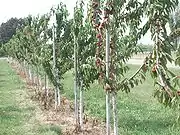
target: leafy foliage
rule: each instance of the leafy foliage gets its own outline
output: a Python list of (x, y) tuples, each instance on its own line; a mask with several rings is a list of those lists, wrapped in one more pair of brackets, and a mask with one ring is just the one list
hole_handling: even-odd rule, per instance
[(93, 80), (97, 80), (97, 75), (98, 77), (97, 71), (94, 65), (95, 61), (95, 59), (94, 59), (96, 47), (95, 42), (95, 33), (91, 25), (86, 18), (84, 21), (84, 8), (83, 10), (84, 4), (85, 3), (81, 2), (79, 8), (78, 5), (75, 7), (74, 18), (73, 30), (74, 36), (76, 42), (73, 44), (76, 44), (77, 62), (78, 81), (78, 85), (82, 87), (81, 89), (86, 90), (91, 86), (89, 85), (95, 81)]
[(22, 27), (24, 23), (24, 19), (20, 18), (21, 19), (14, 18), (9, 19), (6, 23), (2, 23), (0, 27), (0, 44), (2, 44), (6, 43), (11, 39), (14, 34), (15, 36), (16, 30), (16, 29)]

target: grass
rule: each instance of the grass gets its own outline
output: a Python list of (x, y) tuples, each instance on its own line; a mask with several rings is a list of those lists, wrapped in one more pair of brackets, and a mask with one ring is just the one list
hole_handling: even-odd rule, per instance
[(6, 61), (0, 60), (0, 135), (60, 135), (61, 131), (59, 127), (52, 125), (42, 124), (39, 119), (36, 115), (38, 111), (38, 106), (33, 103), (30, 99), (25, 88), (25, 84), (16, 74), (8, 64)]
[[(143, 84), (136, 87), (128, 94), (121, 92), (118, 93), (118, 113), (120, 134), (123, 135), (180, 135), (180, 127), (176, 126), (173, 126), (177, 117), (177, 111), (167, 108), (160, 104), (153, 96), (153, 82), (151, 78), (147, 75), (147, 80)], [(36, 115), (38, 109), (36, 105), (32, 103), (27, 94), (25, 87), (25, 85), (5, 61), (0, 61), (0, 135), (58, 135), (62, 133), (59, 126), (43, 124), (42, 125)], [(97, 117), (105, 121), (105, 96), (102, 88), (96, 83), (92, 84), (90, 90), (85, 92), (85, 112), (89, 115)], [(73, 100), (73, 83), (72, 72), (67, 72), (64, 77), (64, 95)], [(131, 70), (128, 74), (129, 75), (133, 74), (138, 67), (130, 64)], [(176, 71), (178, 73), (180, 72)]]
[[(128, 94), (121, 92), (118, 93), (118, 114), (120, 134), (123, 135), (179, 135), (180, 133), (180, 127), (176, 126), (173, 126), (177, 117), (177, 111), (175, 111), (169, 108), (166, 108), (156, 100), (153, 96), (153, 80), (148, 76), (147, 75), (147, 79), (143, 84), (136, 87)], [(90, 89), (90, 90), (85, 92), (85, 97), (84, 97), (86, 113), (90, 114), (89, 115), (98, 117), (105, 121), (105, 96), (102, 88), (97, 84), (93, 84)], [(64, 84), (65, 92), (64, 94), (71, 99), (73, 99), (73, 83), (72, 72), (68, 72), (64, 77)], [(127, 74), (129, 75), (134, 73), (138, 67), (139, 66), (136, 66), (130, 65), (131, 71)], [(179, 73), (180, 72), (176, 70), (173, 70), (177, 73)]]

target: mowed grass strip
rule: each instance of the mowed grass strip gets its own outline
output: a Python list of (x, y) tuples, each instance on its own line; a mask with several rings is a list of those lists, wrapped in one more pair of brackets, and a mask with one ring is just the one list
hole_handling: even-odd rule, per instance
[(61, 131), (59, 127), (52, 125), (42, 124), (39, 120), (36, 115), (38, 110), (39, 110), (38, 106), (33, 103), (30, 99), (29, 95), (27, 95), (27, 91), (25, 88), (25, 84), (19, 77), (12, 69), (6, 61), (2, 60), (0, 60), (0, 135), (60, 135)]
[[(166, 108), (161, 104), (153, 96), (153, 90), (154, 92), (153, 82), (152, 78), (148, 74), (146, 81), (142, 84), (132, 89), (129, 94), (119, 91), (118, 96), (118, 111), (119, 127), (119, 131), (121, 135), (180, 135), (180, 127), (176, 126), (173, 126), (177, 117), (178, 112), (170, 108)], [(85, 111), (88, 115), (93, 116), (100, 118), (105, 122), (105, 97), (104, 90), (96, 83), (91, 86), (90, 91), (85, 91), (84, 95), (85, 107)], [(65, 87), (64, 94), (69, 98), (73, 99), (73, 79), (72, 72), (67, 72), (64, 77), (64, 89)], [(131, 76), (138, 68), (138, 66), (130, 65), (130, 70), (127, 74), (127, 76)], [(180, 70), (171, 69), (178, 74), (180, 74)]]

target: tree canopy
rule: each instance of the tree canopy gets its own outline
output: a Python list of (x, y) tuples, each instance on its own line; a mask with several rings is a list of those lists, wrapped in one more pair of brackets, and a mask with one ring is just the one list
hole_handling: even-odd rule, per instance
[(2, 44), (4, 44), (8, 42), (12, 37), (12, 36), (16, 34), (16, 29), (22, 27), (24, 23), (24, 19), (20, 18), (21, 19), (15, 18), (11, 18), (6, 22), (1, 24), (0, 27), (0, 56), (6, 55), (5, 54), (2, 48)]
[(10, 19), (6, 22), (1, 24), (0, 29), (0, 44), (3, 44), (8, 42), (16, 32), (16, 29), (20, 27), (24, 24), (24, 19), (20, 18), (21, 19), (16, 18), (12, 18)]

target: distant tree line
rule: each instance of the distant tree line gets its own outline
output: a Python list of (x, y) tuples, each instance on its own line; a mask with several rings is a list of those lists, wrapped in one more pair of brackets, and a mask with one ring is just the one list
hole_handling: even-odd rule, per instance
[(24, 23), (24, 19), (20, 18), (21, 19), (16, 18), (12, 18), (10, 19), (6, 22), (1, 24), (0, 27), (0, 56), (1, 56), (5, 55), (3, 50), (2, 45), (8, 42), (12, 37), (12, 36), (16, 34), (16, 29), (22, 27)]
[(139, 51), (141, 53), (147, 52), (151, 52), (153, 49), (153, 45), (147, 44), (149, 45), (140, 43), (138, 46), (140, 48)]

